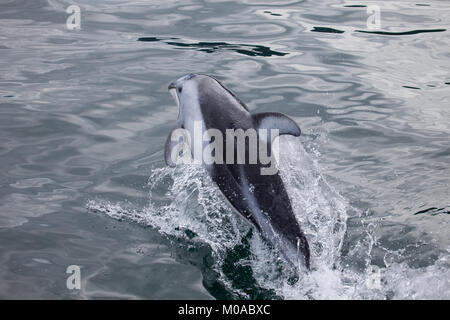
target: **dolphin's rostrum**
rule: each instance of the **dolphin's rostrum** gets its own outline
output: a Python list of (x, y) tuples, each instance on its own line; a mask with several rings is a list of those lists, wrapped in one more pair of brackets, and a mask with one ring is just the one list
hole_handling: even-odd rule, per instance
[[(203, 163), (210, 176), (233, 207), (251, 222), (259, 230), (261, 234), (283, 253), (287, 260), (297, 266), (309, 268), (310, 261), (310, 254), (307, 240), (294, 215), (290, 200), (281, 178), (277, 172), (265, 175), (260, 170), (271, 165), (261, 162), (259, 157), (255, 163), (248, 162), (226, 161), (231, 151), (225, 147), (220, 153), (213, 156), (223, 158), (213, 163)], [(258, 131), (257, 141), (268, 141), (267, 149), (270, 154), (272, 140), (261, 134), (261, 129), (276, 130), (280, 135), (287, 134), (299, 137), (301, 131), (296, 122), (285, 115), (275, 112), (251, 114), (245, 104), (239, 98), (215, 78), (205, 75), (190, 74), (177, 80), (169, 85), (169, 91), (174, 97), (179, 107), (177, 125), (167, 139), (165, 154), (166, 163), (171, 166), (175, 165), (172, 157), (173, 151), (178, 144), (178, 139), (173, 139), (172, 134), (175, 130), (182, 129), (194, 137), (196, 130), (205, 133), (212, 129), (224, 137), (226, 145), (236, 138), (228, 135), (230, 130), (251, 130)], [(197, 151), (205, 146), (205, 139), (200, 138), (201, 142), (190, 141), (190, 150), (193, 156)], [(251, 151), (260, 148), (258, 143), (255, 147), (249, 139), (245, 139), (245, 155), (248, 159)], [(234, 142), (234, 151), (237, 147)], [(238, 153), (234, 152), (233, 157)]]

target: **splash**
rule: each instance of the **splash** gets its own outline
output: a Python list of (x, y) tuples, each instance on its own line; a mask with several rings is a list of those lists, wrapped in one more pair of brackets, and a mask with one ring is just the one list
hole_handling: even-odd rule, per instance
[[(378, 243), (374, 230), (378, 225), (377, 220), (367, 218), (363, 213), (358, 213), (326, 180), (317, 162), (317, 155), (306, 152), (297, 138), (283, 137), (283, 152), (279, 161), (279, 171), (292, 201), (294, 212), (308, 239), (311, 251), (311, 272), (303, 275), (285, 262), (278, 252), (259, 236), (258, 232), (228, 205), (218, 189), (201, 166), (192, 165), (153, 169), (149, 179), (149, 201), (147, 206), (141, 209), (128, 209), (121, 205), (97, 200), (89, 201), (88, 209), (100, 212), (118, 220), (124, 220), (156, 228), (162, 234), (185, 244), (185, 256), (191, 247), (208, 247), (210, 259), (198, 259), (198, 266), (203, 270), (206, 288), (218, 298), (287, 299), (406, 299), (450, 298), (450, 270), (447, 255), (443, 255), (432, 265), (420, 268), (411, 268), (406, 261), (394, 262), (386, 261), (387, 254), (402, 256), (402, 250), (395, 251), (386, 249)], [(349, 213), (358, 220), (360, 234), (354, 236), (348, 228)], [(384, 251), (384, 263), (374, 263), (377, 250)]]

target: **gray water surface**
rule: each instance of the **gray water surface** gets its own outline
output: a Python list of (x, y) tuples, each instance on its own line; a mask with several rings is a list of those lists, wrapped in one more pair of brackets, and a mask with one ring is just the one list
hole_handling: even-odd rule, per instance
[[(368, 29), (365, 1), (246, 1), (0, 0), (0, 298), (54, 299), (59, 298), (192, 299), (236, 298), (288, 298), (399, 299), (450, 298), (450, 223), (450, 4), (446, 1), (374, 1), (381, 9), (381, 30)], [(168, 83), (187, 73), (203, 73), (215, 76), (247, 103), (252, 112), (280, 111), (293, 117), (304, 131), (286, 150), (290, 165), (283, 175), (302, 224), (312, 244), (312, 272), (295, 283), (271, 250), (226, 206), (199, 171), (165, 170), (163, 151), (165, 140), (179, 113), (167, 90)], [(74, 4), (81, 8), (81, 30), (66, 29), (67, 7)], [(68, 290), (66, 268), (71, 265), (81, 266), (81, 290)], [(194, 194), (194, 205), (186, 200), (185, 194)], [(279, 262), (279, 270), (268, 270)]]

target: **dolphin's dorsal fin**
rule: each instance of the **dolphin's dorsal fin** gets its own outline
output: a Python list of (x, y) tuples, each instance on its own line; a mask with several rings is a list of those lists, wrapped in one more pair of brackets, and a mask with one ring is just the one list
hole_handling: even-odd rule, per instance
[(264, 113), (259, 113), (252, 115), (253, 122), (256, 129), (267, 129), (269, 133), (271, 129), (275, 129), (279, 130), (279, 135), (287, 135), (300, 136), (301, 132), (300, 128), (294, 120), (287, 116), (281, 113), (273, 112), (266, 112)]

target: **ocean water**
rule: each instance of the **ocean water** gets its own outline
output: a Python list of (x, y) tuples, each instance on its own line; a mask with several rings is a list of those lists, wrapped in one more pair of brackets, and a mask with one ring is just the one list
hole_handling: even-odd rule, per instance
[[(251, 299), (450, 299), (450, 14), (450, 3), (443, 1), (323, 1), (207, 0), (203, 1), (115, 0), (0, 0), (0, 298), (53, 299)], [(295, 119), (304, 132), (300, 138), (283, 137), (280, 170), (297, 217), (310, 243), (312, 271), (298, 275), (227, 203), (202, 169), (195, 166), (166, 168), (163, 157), (164, 141), (176, 122), (178, 110), (166, 87), (170, 82), (188, 73), (204, 73), (217, 77), (248, 105), (252, 112), (281, 111)], [(81, 29), (68, 30), (69, 5), (79, 6)], [(68, 266), (80, 266), (80, 289), (68, 289)], [(379, 29), (371, 26), (372, 9), (371, 4), (379, 7)]]

